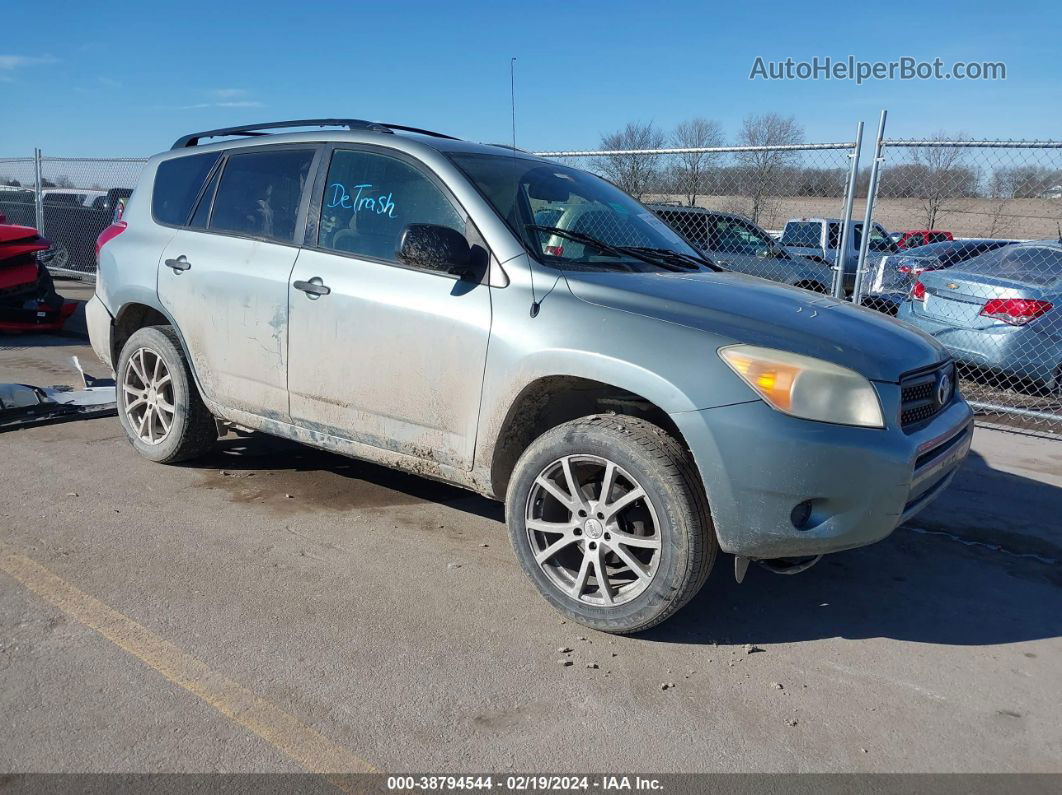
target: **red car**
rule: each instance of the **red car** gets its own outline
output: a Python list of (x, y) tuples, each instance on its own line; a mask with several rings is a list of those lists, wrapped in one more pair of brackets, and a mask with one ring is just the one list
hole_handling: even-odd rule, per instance
[(48, 270), (37, 261), (36, 253), (49, 249), (50, 243), (39, 236), (37, 230), (31, 227), (7, 224), (4, 216), (0, 213), (0, 332), (59, 331), (76, 308), (76, 302), (66, 302), (56, 292)]
[(953, 237), (951, 232), (940, 230), (903, 230), (890, 235), (900, 249), (910, 249), (933, 243), (952, 241)]

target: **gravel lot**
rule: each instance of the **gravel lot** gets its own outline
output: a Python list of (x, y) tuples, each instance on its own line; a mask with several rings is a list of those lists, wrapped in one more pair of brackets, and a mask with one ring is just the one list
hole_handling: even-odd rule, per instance
[[(0, 771), (295, 771), (339, 764), (388, 771), (720, 772), (737, 771), (1062, 771), (1062, 575), (1052, 552), (1059, 527), (1043, 528), (1033, 556), (1012, 533), (1002, 549), (938, 524), (933, 535), (903, 528), (876, 546), (830, 557), (803, 575), (783, 578), (755, 568), (739, 587), (724, 555), (701, 595), (673, 621), (639, 638), (615, 638), (563, 622), (532, 590), (509, 550), (500, 505), (449, 487), (259, 436), (226, 438), (213, 458), (194, 467), (161, 467), (136, 457), (114, 418), (40, 427), (0, 435), (4, 477), (0, 511)], [(70, 380), (69, 355), (100, 369), (87, 347), (71, 337), (0, 339), (0, 380), (52, 384)], [(1037, 509), (1058, 519), (1059, 443), (1040, 441), (1023, 466), (1045, 469), (1042, 481), (1024, 475), (1023, 505), (1001, 505), (1005, 512)]]

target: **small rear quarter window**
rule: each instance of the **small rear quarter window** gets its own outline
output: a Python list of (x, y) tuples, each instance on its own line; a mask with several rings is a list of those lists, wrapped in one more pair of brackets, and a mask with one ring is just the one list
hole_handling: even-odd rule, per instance
[(220, 157), (219, 152), (187, 156), (164, 161), (157, 168), (152, 199), (152, 214), (157, 222), (170, 225), (183, 226), (188, 222), (192, 208), (208, 174)]

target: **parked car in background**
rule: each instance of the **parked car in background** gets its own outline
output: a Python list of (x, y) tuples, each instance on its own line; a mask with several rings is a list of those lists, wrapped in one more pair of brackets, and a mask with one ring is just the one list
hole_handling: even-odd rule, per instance
[[(789, 220), (784, 227), (780, 240), (781, 245), (792, 255), (806, 258), (833, 266), (840, 260), (843, 264), (845, 293), (849, 294), (853, 289), (863, 226), (862, 221), (851, 221), (846, 252), (838, 259), (843, 220), (834, 218), (802, 218)], [(876, 254), (893, 254), (900, 250), (880, 224), (873, 223), (867, 251)]]
[[(514, 555), (544, 599), (571, 619), (607, 632), (640, 632), (668, 618), (700, 590), (720, 550), (734, 554), (739, 581), (753, 559), (775, 572), (796, 573), (827, 553), (875, 543), (923, 508), (947, 486), (971, 444), (972, 411), (952, 389), (954, 364), (939, 343), (901, 324), (834, 299), (738, 273), (721, 271), (642, 205), (596, 175), (531, 155), (401, 126), (333, 119), (284, 122), (190, 134), (148, 161), (122, 218), (99, 237), (99, 278), (85, 314), (93, 350), (116, 370), (119, 420), (135, 452), (154, 462), (175, 463), (206, 455), (216, 443), (220, 420), (459, 485), (503, 501)], [(277, 128), (339, 125), (348, 129), (275, 134)], [(240, 137), (200, 146), (201, 138)]]
[(914, 283), (910, 299), (900, 306), (899, 318), (930, 334), (944, 345), (958, 361), (976, 367), (1038, 382), (1046, 391), (1062, 393), (1062, 242), (1051, 240), (1016, 244), (995, 249), (948, 269), (922, 272)]
[(940, 230), (903, 230), (898, 232), (893, 232), (889, 236), (897, 245), (901, 249), (911, 249), (930, 244), (954, 240), (951, 232)]
[(107, 191), (100, 189), (56, 188), (46, 188), (41, 191), (43, 203), (57, 205), (69, 205), (100, 209), (107, 200)]
[(867, 294), (863, 301), (864, 305), (895, 315), (900, 304), (908, 297), (915, 278), (924, 271), (947, 268), (997, 248), (1013, 244), (1018, 241), (994, 239), (964, 239), (964, 240), (933, 243), (896, 254), (882, 256), (872, 271), (873, 276), (867, 289)]
[(49, 272), (38, 262), (38, 255), (49, 247), (48, 241), (40, 237), (36, 229), (27, 226), (8, 224), (4, 215), (0, 212), (0, 332), (35, 332), (60, 330), (76, 308), (77, 303), (64, 301), (56, 292)]
[[(51, 243), (51, 247), (39, 257), (51, 271), (89, 273), (95, 270), (95, 242), (100, 233), (111, 223), (116, 207), (133, 192), (128, 188), (114, 188), (107, 190), (60, 188), (46, 188), (42, 190), (43, 233)], [(10, 222), (30, 226), (37, 225), (35, 198), (33, 190), (0, 193), (0, 211), (6, 214)]]
[(648, 208), (715, 263), (724, 269), (753, 275), (822, 293), (831, 293), (833, 268), (823, 262), (792, 255), (765, 231), (743, 216), (696, 207), (687, 207), (663, 204), (649, 204)]

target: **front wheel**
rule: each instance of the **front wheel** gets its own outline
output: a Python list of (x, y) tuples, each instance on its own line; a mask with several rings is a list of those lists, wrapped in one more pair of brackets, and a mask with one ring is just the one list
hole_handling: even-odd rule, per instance
[(690, 456), (672, 436), (646, 420), (619, 415), (594, 415), (557, 426), (533, 442), (518, 461), (506, 497), (506, 515), (511, 541), (520, 563), (542, 595), (561, 613), (580, 623), (602, 631), (627, 634), (645, 630), (669, 618), (700, 590), (713, 564), (718, 548), (704, 492)]

